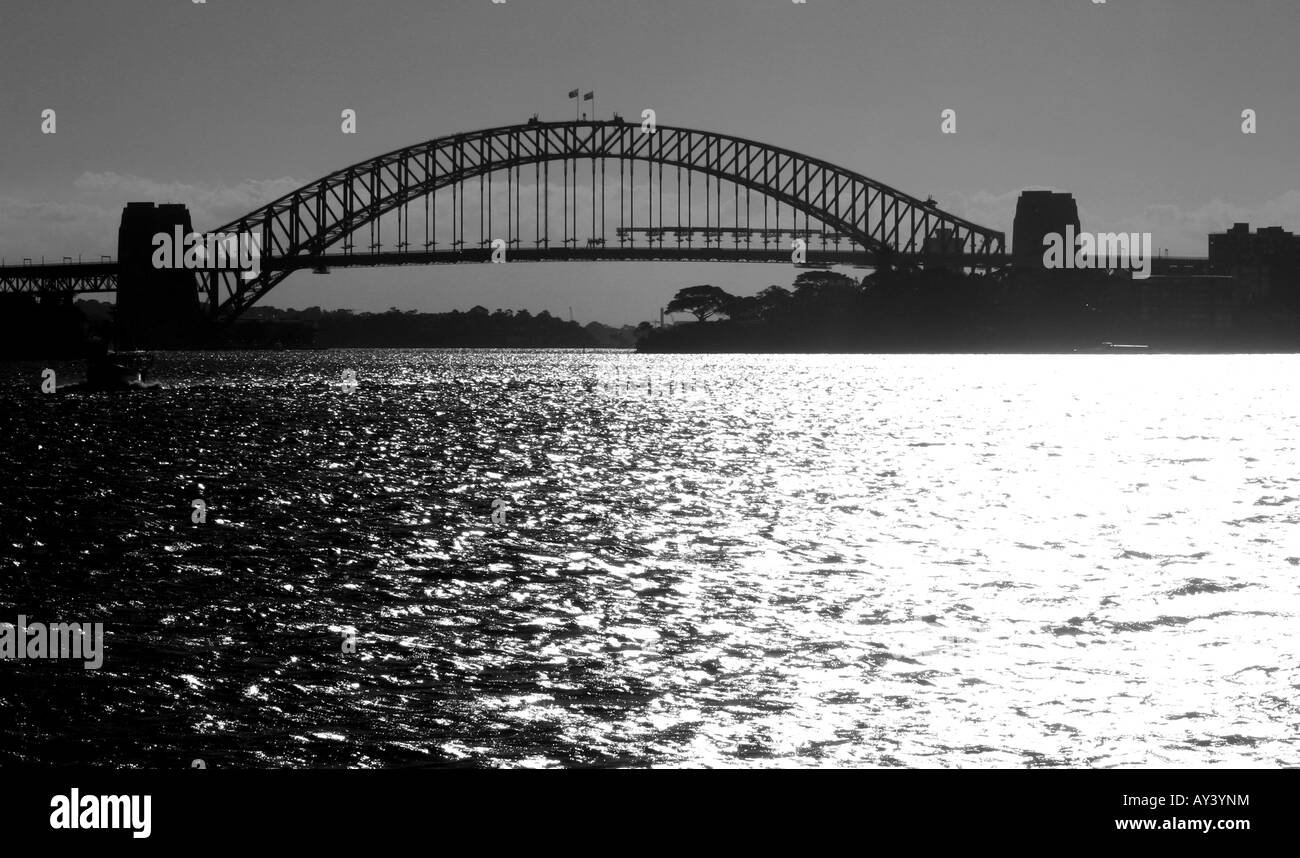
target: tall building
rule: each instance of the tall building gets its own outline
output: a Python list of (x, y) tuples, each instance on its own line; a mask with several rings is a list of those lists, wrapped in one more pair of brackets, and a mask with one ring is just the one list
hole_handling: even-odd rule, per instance
[(1012, 250), (1014, 260), (1019, 267), (1043, 267), (1044, 237), (1050, 233), (1065, 235), (1067, 227), (1072, 225), (1077, 235), (1081, 226), (1076, 202), (1072, 194), (1037, 190), (1023, 191), (1019, 198), (1014, 222)]
[(1278, 226), (1257, 229), (1252, 235), (1248, 223), (1237, 223), (1227, 232), (1208, 235), (1210, 265), (1216, 272), (1236, 277), (1247, 285), (1252, 296), (1271, 296), (1281, 284), (1289, 284), (1288, 292), (1295, 290), (1300, 273), (1300, 238)]
[(1295, 269), (1300, 262), (1300, 238), (1279, 226), (1262, 228), (1251, 234), (1249, 224), (1237, 223), (1225, 233), (1209, 234), (1209, 257), (1212, 265), (1225, 271), (1237, 268), (1250, 268), (1268, 265), (1280, 269)]

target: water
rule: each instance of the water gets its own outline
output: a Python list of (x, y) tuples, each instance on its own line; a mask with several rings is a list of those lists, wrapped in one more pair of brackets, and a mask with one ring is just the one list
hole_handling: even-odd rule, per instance
[[(677, 765), (756, 766), (1271, 766), (1300, 764), (1299, 586), (1300, 463), (1295, 437), (1300, 356), (660, 356), (572, 352), (339, 351), (310, 353), (162, 354), (155, 374), (171, 389), (151, 395), (41, 396), (39, 364), (1, 366), (0, 621), (104, 621), (107, 659), (98, 672), (55, 660), (0, 662), (0, 708), (14, 717), (0, 742), (0, 763), (207, 767)], [(193, 500), (207, 503), (207, 523), (192, 524)], [(78, 367), (57, 365), (60, 384), (78, 380)]]

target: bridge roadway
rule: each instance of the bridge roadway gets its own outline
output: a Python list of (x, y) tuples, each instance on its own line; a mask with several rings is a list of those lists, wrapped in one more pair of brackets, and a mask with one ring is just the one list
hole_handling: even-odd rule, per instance
[[(508, 247), (505, 252), (506, 262), (583, 261), (676, 261), (791, 264), (791, 249), (775, 247), (674, 246), (666, 242), (659, 246), (575, 245), (564, 247)], [(0, 293), (75, 294), (110, 293), (117, 291), (118, 263), (113, 261), (0, 266)], [(321, 273), (340, 268), (441, 264), (490, 263), (494, 251), (489, 247), (418, 251), (386, 251), (366, 253), (336, 253), (263, 260), (266, 269), (286, 271), (311, 269)], [(893, 254), (890, 260), (894, 265), (923, 265), (981, 269), (995, 269), (1013, 266), (1011, 254), (966, 254), (944, 255), (932, 254)], [(870, 251), (819, 249), (809, 246), (803, 268), (825, 268), (839, 266), (866, 269), (877, 267), (879, 260)], [(1206, 257), (1157, 257), (1152, 260), (1153, 275), (1205, 275), (1215, 273)]]
[(0, 266), (0, 293), (99, 293), (116, 291), (119, 266), (114, 260), (82, 263), (60, 263)]

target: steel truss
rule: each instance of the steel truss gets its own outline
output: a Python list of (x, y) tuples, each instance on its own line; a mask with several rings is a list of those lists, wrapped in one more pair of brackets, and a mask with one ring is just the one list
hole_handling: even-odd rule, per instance
[[(792, 151), (736, 137), (697, 130), (660, 126), (651, 133), (623, 120), (534, 122), (439, 138), (397, 150), (329, 174), (214, 231), (258, 236), (264, 259), (257, 276), (248, 280), (236, 272), (198, 272), (200, 294), (215, 321), (233, 320), (301, 266), (294, 258), (322, 257), (336, 243), (351, 253), (355, 235), (369, 226), (371, 253), (379, 250), (379, 219), (396, 211), (399, 252), (411, 248), (411, 206), (424, 209), (424, 252), (436, 247), (436, 213), (428, 202), (438, 190), (452, 190), (452, 250), (466, 249), (464, 205), (474, 179), (479, 183), (479, 247), (487, 247), (498, 232), (509, 250), (521, 246), (521, 188), (525, 166), (534, 166), (533, 242), (538, 249), (551, 248), (551, 173), (562, 164), (564, 181), (564, 225), (558, 246), (578, 248), (578, 162), (590, 161), (592, 221), (587, 247), (605, 246), (605, 162), (619, 161), (619, 228), (613, 241), (625, 242), (628, 232), (649, 233), (651, 242), (696, 234), (691, 207), (693, 176), (704, 177), (705, 228), (720, 245), (724, 236), (769, 237), (799, 234), (798, 223), (780, 224), (781, 204), (803, 216), (803, 230), (810, 232), (815, 219), (824, 234), (874, 254), (938, 254), (975, 260), (1002, 256), (1005, 234), (974, 224), (859, 174)], [(659, 192), (659, 223), (635, 224), (639, 165), (644, 163), (651, 194)], [(503, 171), (507, 185), (506, 226), (493, 232), (492, 178)], [(678, 223), (663, 223), (664, 167), (677, 172)], [(735, 224), (722, 225), (722, 182), (733, 186)], [(764, 224), (756, 224), (748, 195), (755, 191), (762, 199)], [(680, 223), (682, 175), (687, 180), (687, 224)], [(777, 223), (768, 223), (769, 201), (776, 205)], [(599, 162), (600, 199), (595, 198)]]

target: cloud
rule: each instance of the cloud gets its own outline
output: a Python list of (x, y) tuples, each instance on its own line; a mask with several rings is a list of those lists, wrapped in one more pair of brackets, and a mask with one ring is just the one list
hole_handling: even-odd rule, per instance
[(1009, 242), (1017, 203), (1022, 190), (1018, 189), (1001, 194), (984, 191), (980, 191), (968, 196), (958, 193), (947, 195), (937, 201), (940, 209), (980, 225), (1006, 232)]
[(178, 182), (167, 182), (131, 175), (109, 172), (85, 172), (73, 182), (74, 189), (94, 194), (110, 195), (121, 200), (123, 205), (130, 200), (183, 203), (189, 207), (196, 229), (217, 228), (300, 187), (303, 183), (290, 177), (262, 180), (247, 179), (235, 185), (214, 187)]
[(1117, 226), (1117, 231), (1151, 232), (1157, 247), (1168, 247), (1171, 252), (1204, 255), (1207, 251), (1207, 237), (1209, 233), (1224, 231), (1235, 223), (1248, 223), (1254, 228), (1265, 226), (1281, 226), (1291, 231), (1300, 230), (1300, 190), (1289, 190), (1277, 197), (1254, 206), (1245, 206), (1214, 200), (1193, 209), (1184, 210), (1172, 205), (1148, 205), (1140, 214), (1124, 220)]
[(21, 261), (22, 257), (56, 260), (65, 255), (97, 260), (102, 254), (116, 256), (117, 234), (123, 207), (131, 201), (174, 202), (188, 205), (196, 230), (213, 230), (299, 187), (303, 184), (294, 178), (247, 179), (233, 185), (218, 186), (166, 181), (111, 172), (84, 172), (72, 184), (69, 193), (76, 201), (37, 201), (15, 196), (0, 196), (0, 252), (7, 261)]
[(66, 254), (93, 260), (104, 254), (115, 254), (120, 209), (115, 211), (100, 205), (82, 202), (38, 202), (11, 196), (0, 196), (0, 254), (6, 263), (20, 262), (25, 257), (39, 261), (43, 256), (54, 261)]

